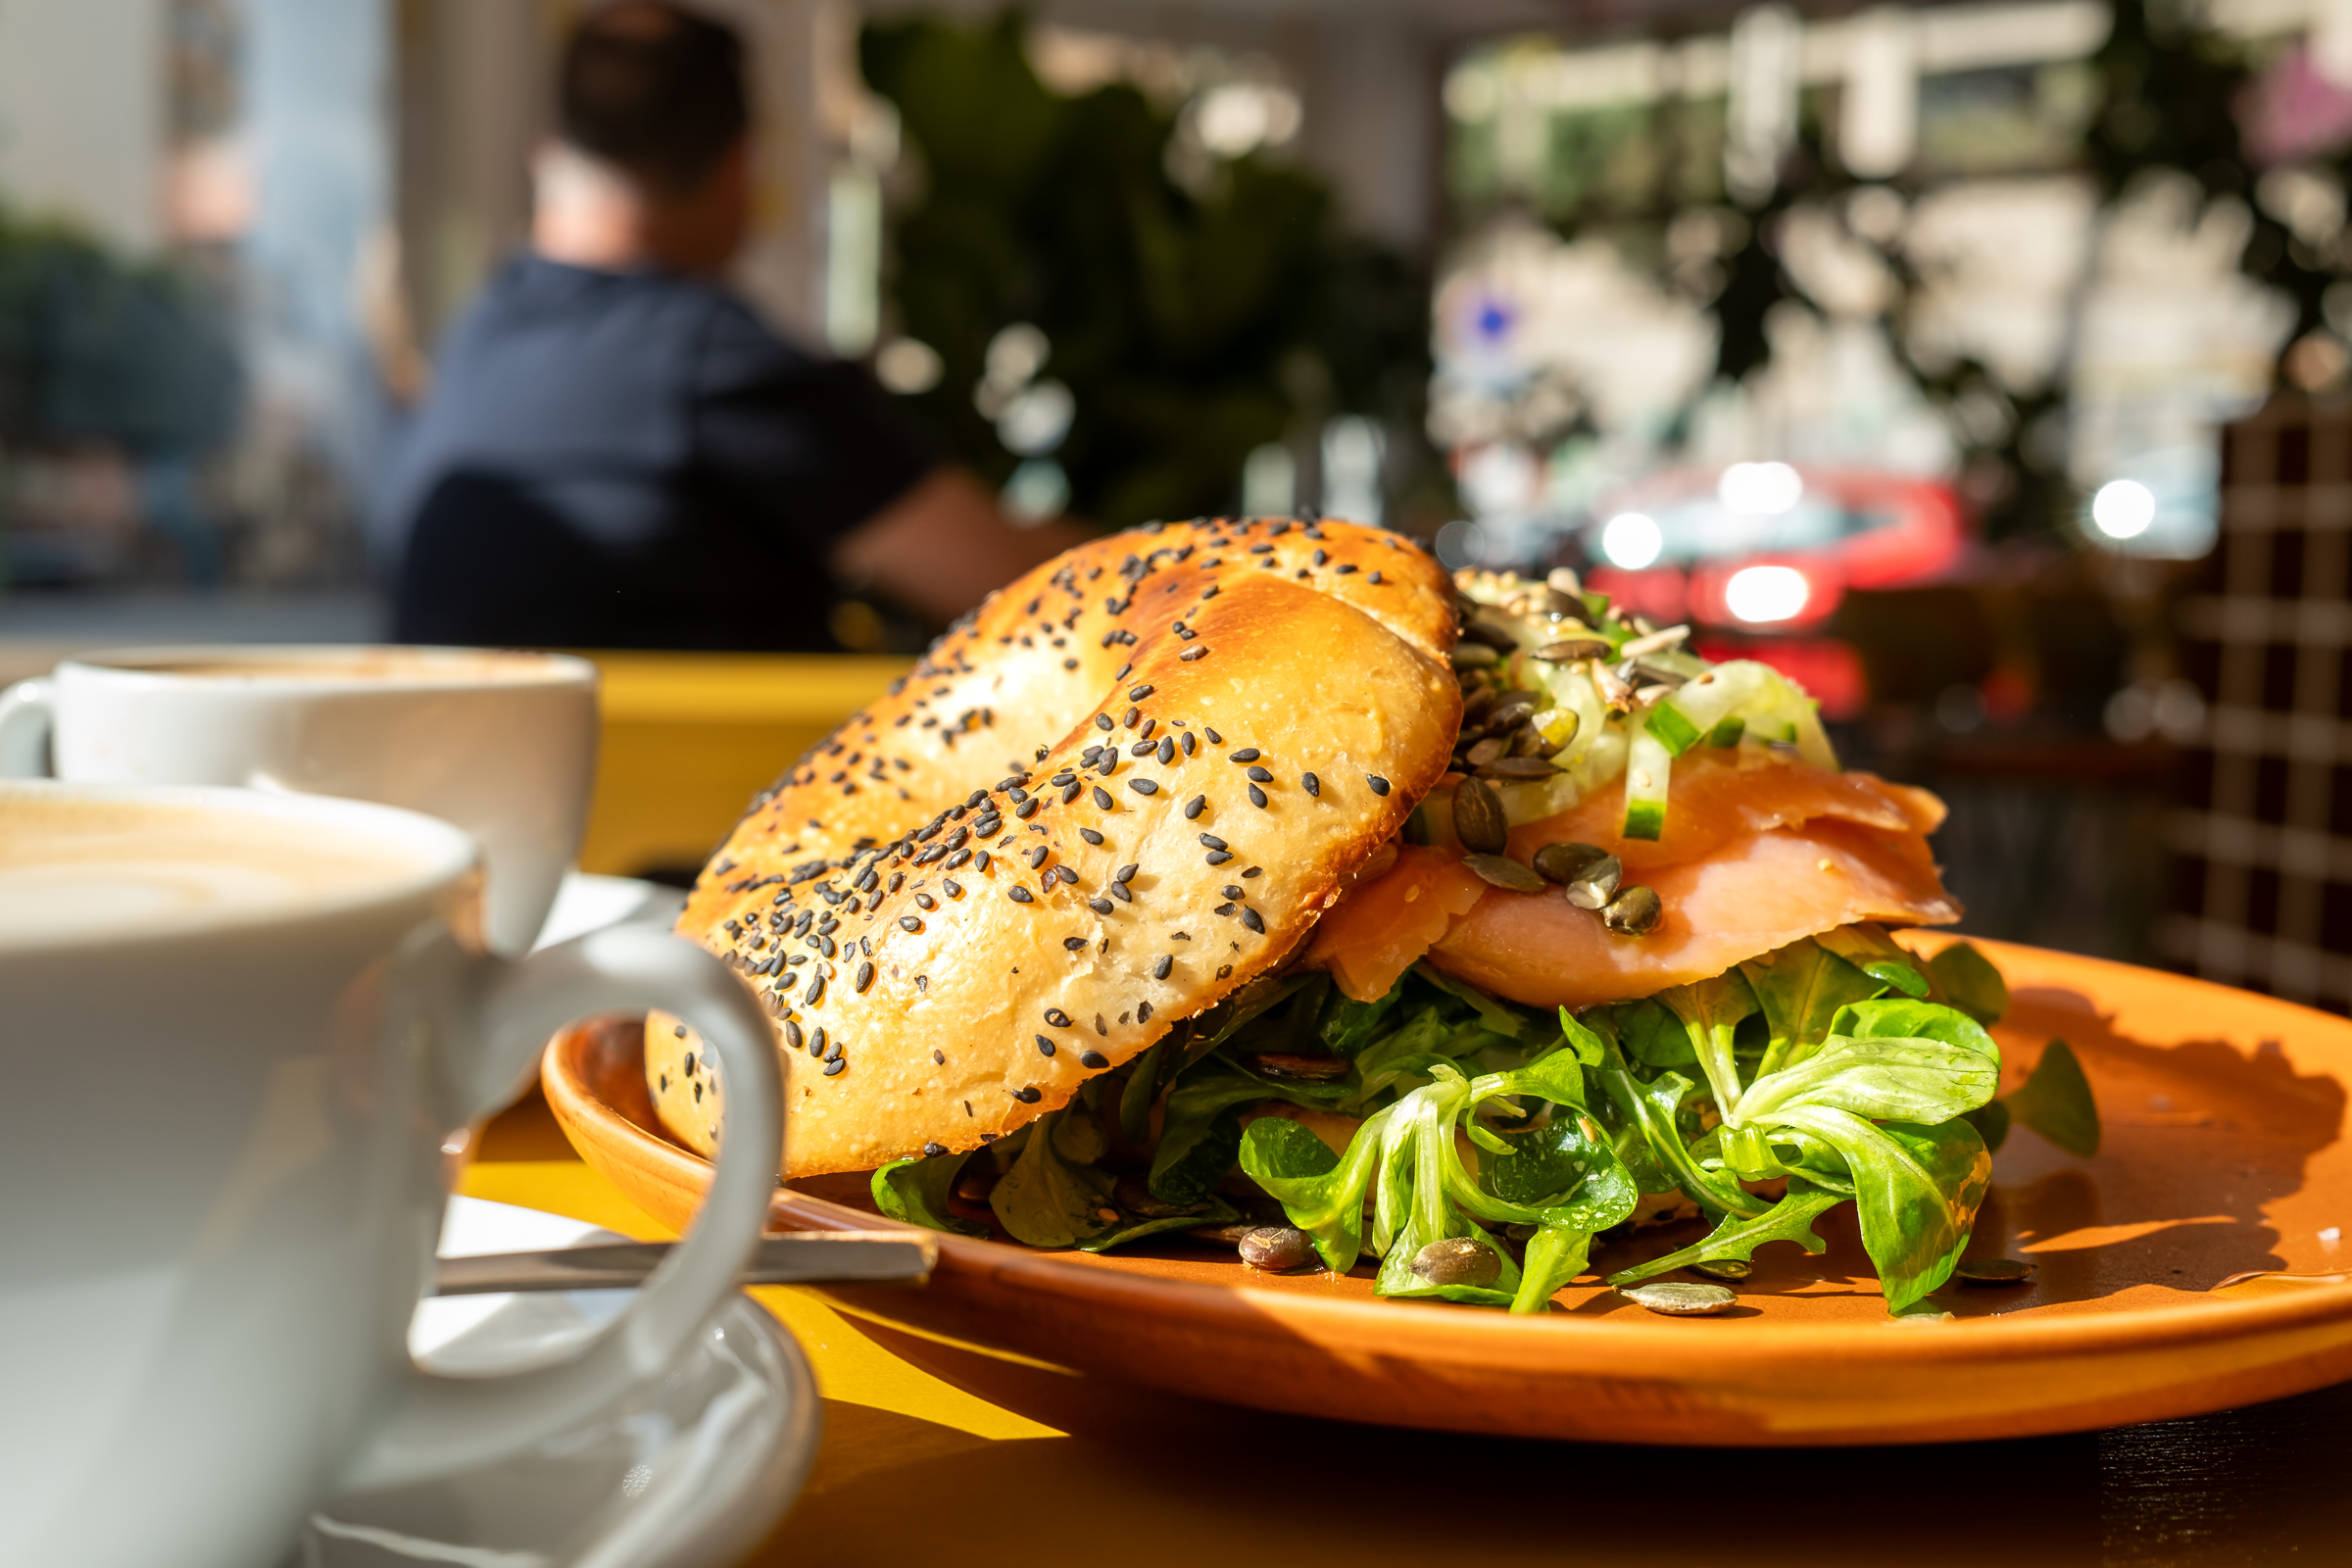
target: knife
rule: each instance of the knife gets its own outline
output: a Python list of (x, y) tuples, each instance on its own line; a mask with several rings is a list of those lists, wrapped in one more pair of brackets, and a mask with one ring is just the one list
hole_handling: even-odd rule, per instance
[[(438, 1258), (434, 1294), (438, 1296), (633, 1288), (641, 1284), (668, 1253), (670, 1243), (603, 1243), (563, 1249)], [(936, 1264), (937, 1243), (929, 1237), (880, 1232), (818, 1232), (760, 1238), (741, 1277), (742, 1285), (922, 1283)]]

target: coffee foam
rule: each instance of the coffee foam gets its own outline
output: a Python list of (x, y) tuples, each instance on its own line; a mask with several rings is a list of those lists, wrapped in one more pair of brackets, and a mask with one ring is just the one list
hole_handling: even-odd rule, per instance
[(44, 946), (105, 934), (135, 944), (141, 936), (265, 918), (381, 894), (421, 880), (432, 868), (427, 854), (377, 844), (359, 844), (325, 824), (288, 815), (174, 805), (12, 795), (0, 798), (0, 946)]
[(356, 647), (346, 650), (306, 649), (281, 655), (227, 649), (215, 656), (108, 659), (102, 656), (84, 662), (99, 669), (202, 680), (318, 682), (377, 682), (399, 685), (465, 685), (539, 683), (566, 678), (566, 665), (533, 654), (460, 650), (447, 651), (382, 647)]

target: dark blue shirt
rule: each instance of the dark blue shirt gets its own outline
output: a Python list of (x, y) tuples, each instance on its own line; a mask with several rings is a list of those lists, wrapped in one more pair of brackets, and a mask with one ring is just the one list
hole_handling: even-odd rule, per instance
[(937, 450), (905, 424), (860, 368), (801, 353), (765, 328), (740, 300), (712, 284), (663, 273), (605, 273), (524, 257), (503, 269), (449, 337), (436, 368), (436, 383), (397, 463), (389, 506), (404, 537), (394, 634), (407, 641), (493, 645), (785, 650), (830, 649), (828, 554), (840, 537), (900, 496), (939, 461)]

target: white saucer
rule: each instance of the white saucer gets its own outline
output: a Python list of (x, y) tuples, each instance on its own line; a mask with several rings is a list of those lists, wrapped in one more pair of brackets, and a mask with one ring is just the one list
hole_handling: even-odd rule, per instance
[[(421, 1486), (334, 1497), (311, 1517), (295, 1560), (305, 1568), (391, 1568), (421, 1563), (475, 1568), (690, 1568), (730, 1564), (758, 1543), (799, 1492), (816, 1449), (821, 1412), (812, 1374), (801, 1351), (770, 1315), (740, 1295), (718, 1313), (693, 1348), (657, 1380), (623, 1393), (595, 1417), (523, 1457)], [(442, 1298), (421, 1302), (411, 1329), (411, 1349), (433, 1371), (454, 1374), (501, 1371), (558, 1357), (622, 1309), (631, 1293), (607, 1291)], [(509, 1205), (456, 1197), (451, 1200), (440, 1249), (443, 1256), (542, 1249), (619, 1238), (584, 1223)]]

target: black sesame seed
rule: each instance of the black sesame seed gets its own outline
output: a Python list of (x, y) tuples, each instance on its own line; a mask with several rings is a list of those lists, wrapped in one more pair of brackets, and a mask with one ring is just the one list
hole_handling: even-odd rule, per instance
[(908, 932), (920, 932), (923, 928), (923, 922), (918, 916), (912, 915), (901, 916), (898, 922), (903, 929)]
[(1301, 785), (1309, 796), (1319, 797), (1319, 780), (1316, 774), (1310, 771), (1301, 774)]
[(1049, 879), (1057, 876), (1061, 881), (1074, 886), (1078, 880), (1078, 874), (1065, 863), (1052, 868), (1048, 874)]
[(1097, 1051), (1089, 1050), (1081, 1053), (1080, 1061), (1082, 1066), (1092, 1070), (1100, 1070), (1109, 1065), (1108, 1057)]
[(945, 879), (942, 884), (943, 890), (952, 898), (960, 897), (962, 890), (961, 885), (952, 879)]
[(1042, 865), (1051, 854), (1050, 847), (1045, 845), (1037, 845), (1025, 857), (1030, 867), (1034, 869)]
[(946, 1146), (933, 1142), (928, 1142), (922, 1146), (921, 1152), (924, 1157), (934, 1158), (943, 1156), (949, 1152)]
[(1251, 804), (1260, 808), (1264, 808), (1267, 805), (1267, 798), (1264, 792), (1253, 783), (1248, 787), (1248, 794)]
[(1049, 1007), (1044, 1010), (1043, 1017), (1049, 1025), (1057, 1028), (1066, 1028), (1071, 1026), (1071, 1018), (1059, 1007)]
[(1040, 808), (1040, 801), (1035, 798), (1024, 800), (1016, 808), (1015, 813), (1017, 818), (1025, 820), (1033, 816)]
[(957, 869), (970, 862), (974, 857), (974, 852), (967, 848), (957, 850), (945, 860), (945, 868), (949, 870)]
[(1139, 740), (1130, 747), (1129, 756), (1140, 758), (1150, 755), (1155, 750), (1154, 744), (1148, 740)]
[(1134, 896), (1124, 883), (1113, 882), (1109, 888), (1110, 896), (1120, 902), (1127, 903), (1133, 902)]
[(1252, 766), (1246, 769), (1246, 777), (1253, 782), (1262, 784), (1272, 781), (1273, 777), (1270, 771), (1261, 766)]
[(1230, 976), (1234, 966), (1230, 964), (1220, 965), (1214, 978), (1221, 980)]
[(1073, 953), (1083, 951), (1089, 944), (1089, 939), (1081, 936), (1074, 936), (1063, 939), (1063, 945), (1066, 950)]
[(1079, 661), (1074, 658), (1065, 658), (1061, 666), (1066, 670), (1076, 670), (1079, 666)]
[(1210, 851), (1204, 857), (1205, 863), (1214, 866), (1229, 862), (1234, 858), (1230, 853), (1222, 851)]
[(1244, 907), (1241, 911), (1241, 922), (1253, 932), (1262, 934), (1264, 930), (1264, 921), (1255, 908)]
[(1128, 728), (1135, 728), (1141, 719), (1141, 711), (1138, 707), (1130, 706), (1122, 716), (1122, 726)]
[(1246, 869), (1242, 874), (1244, 880), (1257, 878), (1262, 875), (1262, 867), (1252, 866)]
[(1319, 548), (1313, 552), (1311, 560), (1314, 566), (1320, 567), (1328, 564), (1329, 560), (1328, 551)]
[(859, 964), (856, 973), (856, 992), (864, 993), (871, 985), (875, 972), (874, 964), (869, 960), (863, 960)]
[(1025, 904), (1033, 902), (1032, 896), (1026, 888), (1016, 885), (1008, 890), (1007, 897), (1014, 902)]
[(1162, 736), (1158, 742), (1156, 750), (1157, 760), (1162, 766), (1172, 764), (1176, 757), (1176, 742), (1172, 736)]
[(1225, 841), (1216, 835), (1204, 832), (1198, 835), (1198, 841), (1205, 848), (1221, 851), (1229, 847)]
[(1211, 912), (1221, 917), (1230, 917), (1235, 911), (1236, 906), (1230, 902), (1225, 902), (1215, 906)]
[(1200, 595), (1200, 600), (1205, 601), (1216, 597), (1220, 591), (1216, 585), (1212, 584)]
[(1139, 870), (1141, 865), (1135, 863), (1130, 863), (1119, 868), (1114, 874), (1114, 882), (1124, 884), (1132, 880)]
[(799, 1051), (803, 1044), (803, 1032), (797, 1022), (787, 1020), (783, 1028), (783, 1037), (788, 1050)]
[(846, 1056), (836, 1055), (824, 1063), (823, 1070), (823, 1075), (828, 1077), (837, 1075), (847, 1068)]
[(1152, 1016), (1152, 1010), (1151, 1003), (1147, 1001), (1139, 1004), (1137, 1011), (1138, 1022), (1148, 1022)]
[(814, 1032), (808, 1043), (808, 1052), (812, 1057), (823, 1058), (828, 1053), (828, 1043), (825, 1030), (819, 1026)]
[(931, 1054), (935, 1064), (945, 1065), (946, 1059), (943, 1050), (934, 1049)]
[(1197, 819), (1205, 806), (1205, 796), (1197, 796), (1186, 803), (1182, 813), (1187, 820)]
[(1102, 834), (1090, 828), (1080, 828), (1080, 837), (1091, 846), (1102, 846), (1105, 841)]
[(1093, 788), (1092, 793), (1095, 804), (1101, 809), (1111, 809), (1113, 806), (1113, 799), (1108, 792), (1098, 785)]
[(1241, 900), (1247, 897), (1246, 890), (1237, 885), (1227, 884), (1220, 889), (1221, 894), (1226, 898), (1232, 900)]
[(1053, 1040), (1041, 1034), (1034, 1037), (1037, 1048), (1041, 1054), (1050, 1057), (1056, 1054), (1056, 1045)]
[(1129, 663), (1123, 663), (1119, 670), (1114, 674), (1114, 680), (1124, 680), (1132, 672), (1133, 666), (1130, 662)]
[(1262, 754), (1257, 748), (1243, 748), (1229, 755), (1229, 760), (1239, 763), (1248, 763), (1256, 761)]
[(1390, 793), (1391, 787), (1389, 780), (1382, 776), (1366, 774), (1368, 785), (1376, 796), (1385, 797)]
[(1074, 780), (1063, 788), (1061, 796), (1061, 803), (1067, 805), (1073, 803), (1083, 791), (1085, 787)]
[(1179, 656), (1180, 662), (1195, 662), (1206, 656), (1208, 649), (1204, 646), (1198, 648), (1190, 649)]
[(821, 971), (813, 974), (802, 999), (803, 1005), (813, 1005), (821, 999), (825, 986), (825, 976)]
[(1368, 579), (1370, 583), (1377, 585), (1383, 584), (1385, 580), (1380, 570), (1375, 569), (1368, 574)]
[(1108, 898), (1097, 897), (1088, 900), (1089, 907), (1099, 914), (1108, 914), (1113, 912), (1113, 904)]
[(1342, 575), (1353, 574), (1358, 568), (1354, 563), (1343, 563), (1335, 567), (1335, 574)]
[(1185, 756), (1190, 757), (1196, 754), (1198, 744), (1195, 736), (1188, 730), (1181, 737), (1181, 746)]
[(984, 850), (976, 854), (974, 861), (976, 868), (985, 873), (989, 868), (991, 858), (990, 853)]
[(1146, 778), (1129, 780), (1129, 788), (1136, 793), (1147, 796), (1156, 795), (1159, 787), (1155, 781)]
[(1012, 1098), (1023, 1103), (1037, 1103), (1042, 1098), (1042, 1093), (1037, 1089), (1030, 1087), (1013, 1092)]
[(1222, 745), (1222, 737), (1215, 729), (1204, 724), (1202, 728), (1202, 734), (1211, 745)]
[(1261, 556), (1271, 554), (1275, 547), (1269, 543), (1260, 543), (1249, 547), (1249, 555)]
[(1114, 727), (1112, 719), (1105, 713), (1098, 713), (1094, 717), (1094, 721), (1099, 730), (1109, 731)]
[(1172, 955), (1162, 955), (1155, 960), (1150, 974), (1156, 980), (1166, 980), (1172, 970)]

